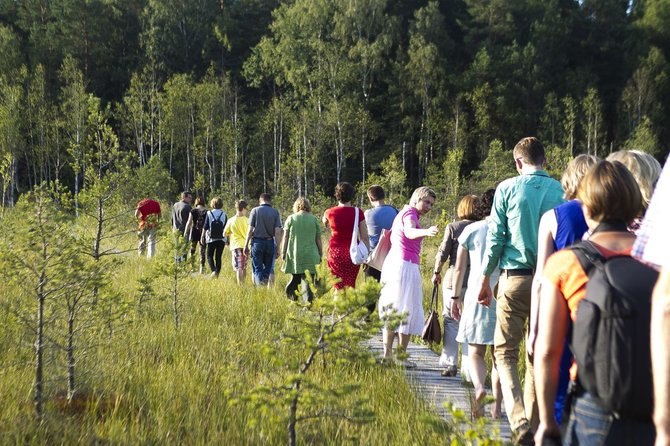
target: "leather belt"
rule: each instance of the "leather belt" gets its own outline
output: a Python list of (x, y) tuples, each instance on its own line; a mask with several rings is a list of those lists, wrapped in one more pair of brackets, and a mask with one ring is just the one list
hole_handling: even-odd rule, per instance
[(506, 277), (523, 276), (531, 276), (535, 273), (532, 269), (507, 269), (502, 271), (508, 276)]

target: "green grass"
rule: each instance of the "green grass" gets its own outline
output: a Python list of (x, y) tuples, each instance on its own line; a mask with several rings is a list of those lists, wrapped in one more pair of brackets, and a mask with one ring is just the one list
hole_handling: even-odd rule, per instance
[[(35, 425), (32, 404), (33, 367), (32, 332), (4, 304), (18, 302), (24, 316), (32, 317), (35, 303), (6, 286), (1, 290), (0, 337), (0, 389), (4, 402), (0, 408), (1, 443), (45, 444), (215, 444), (246, 445), (287, 443), (285, 414), (278, 410), (257, 411), (240, 399), (257, 385), (281, 380), (289, 371), (276, 369), (260, 351), (257, 344), (273, 339), (286, 327), (288, 314), (298, 310), (283, 296), (284, 274), (277, 272), (278, 282), (274, 290), (239, 287), (234, 283), (227, 250), (224, 254), (225, 269), (218, 281), (202, 276), (184, 279), (181, 292), (181, 327), (176, 331), (166, 287), (157, 286), (155, 295), (139, 305), (138, 280), (149, 265), (146, 260), (127, 255), (116, 271), (114, 285), (125, 301), (123, 317), (115, 322), (112, 338), (105, 327), (99, 327), (81, 339), (80, 344), (87, 352), (79, 355), (78, 372), (80, 394), (92, 399), (76, 407), (66, 406), (59, 397), (66, 389), (63, 353), (54, 348), (49, 349), (46, 370), (46, 419), (41, 427)], [(321, 444), (410, 445), (446, 440), (450, 427), (436, 419), (434, 412), (410, 390), (402, 370), (384, 368), (368, 363), (345, 365), (314, 366), (313, 379), (322, 382), (352, 382), (362, 386), (356, 396), (365, 395), (375, 416), (369, 424), (354, 424), (338, 419), (324, 419), (304, 422), (297, 427), (299, 444)], [(301, 352), (288, 349), (285, 354), (298, 356)], [(47, 302), (56, 309), (57, 303)]]

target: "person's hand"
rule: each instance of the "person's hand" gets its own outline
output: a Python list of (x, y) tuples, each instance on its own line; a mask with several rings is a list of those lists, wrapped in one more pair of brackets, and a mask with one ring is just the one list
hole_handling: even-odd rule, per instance
[(460, 321), (462, 314), (462, 303), (460, 298), (456, 298), (458, 299), (452, 299), (451, 312), (451, 318), (457, 321)]
[(276, 249), (275, 250), (275, 258), (278, 259), (279, 259), (280, 255), (280, 251)]
[(431, 279), (431, 282), (436, 285), (440, 285), (442, 280), (441, 275), (440, 273), (434, 273)]
[(482, 282), (479, 294), (478, 295), (478, 303), (487, 307), (490, 305), (492, 297), (492, 292), (489, 284), (489, 280), (488, 276), (482, 276)]
[(556, 422), (552, 418), (551, 423), (547, 424), (541, 422), (539, 425), (534, 438), (535, 444), (540, 445), (554, 445), (552, 444), (560, 445), (561, 443), (560, 430)]
[(245, 246), (244, 249), (244, 255), (248, 257), (250, 253), (250, 250), (248, 246)]
[(431, 226), (431, 227), (427, 229), (427, 236), (435, 236), (438, 234), (439, 230), (437, 226)]

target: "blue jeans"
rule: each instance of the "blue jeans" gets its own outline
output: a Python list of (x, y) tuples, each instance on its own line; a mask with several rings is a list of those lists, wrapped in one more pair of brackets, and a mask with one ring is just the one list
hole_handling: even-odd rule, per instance
[(274, 239), (265, 240), (263, 239), (253, 238), (251, 245), (251, 253), (253, 280), (255, 284), (267, 284), (270, 275), (273, 271), (275, 252), (275, 244)]
[(602, 408), (591, 394), (587, 392), (575, 397), (563, 441), (563, 446), (574, 446), (578, 445), (591, 446), (616, 446), (620, 445), (653, 446), (655, 439), (654, 425), (651, 421), (645, 422), (617, 419), (608, 411)]

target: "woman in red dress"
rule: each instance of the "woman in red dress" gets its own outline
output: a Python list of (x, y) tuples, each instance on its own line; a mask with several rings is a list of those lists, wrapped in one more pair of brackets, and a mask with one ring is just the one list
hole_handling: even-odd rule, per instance
[(349, 182), (339, 182), (335, 189), (335, 196), (338, 201), (338, 205), (327, 210), (324, 215), (323, 220), (324, 225), (330, 228), (331, 234), (327, 258), (327, 263), (333, 275), (342, 280), (333, 287), (337, 290), (347, 287), (354, 288), (360, 265), (353, 264), (350, 257), (350, 247), (354, 228), (355, 212), (359, 212), (359, 223), (358, 227), (359, 239), (369, 248), (369, 240), (363, 210), (353, 207), (351, 203), (355, 194), (355, 190)]

